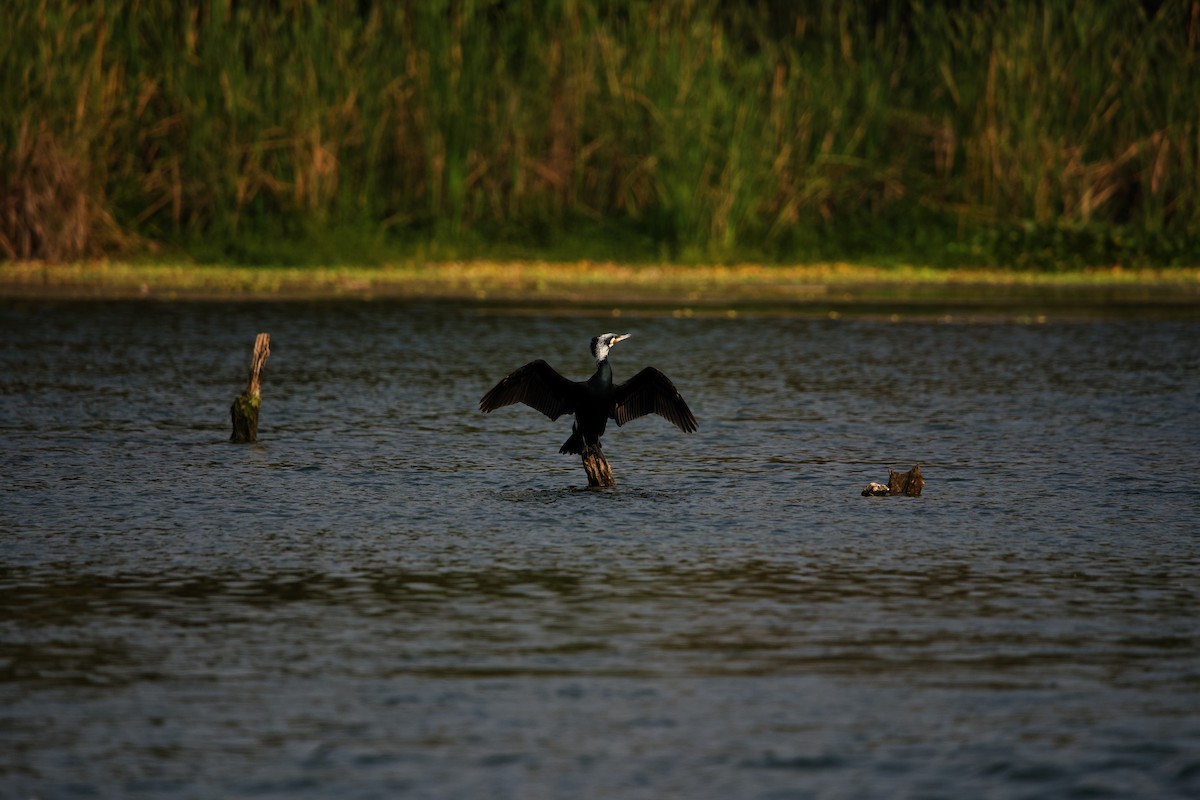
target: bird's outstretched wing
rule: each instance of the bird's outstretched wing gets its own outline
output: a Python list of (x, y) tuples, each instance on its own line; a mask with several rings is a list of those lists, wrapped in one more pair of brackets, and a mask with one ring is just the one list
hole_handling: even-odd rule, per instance
[(539, 359), (522, 366), (503, 379), (481, 398), (479, 405), (481, 412), (488, 413), (498, 408), (517, 403), (523, 403), (537, 410), (553, 420), (565, 413), (574, 413), (579, 388), (576, 383), (562, 376), (545, 361)]
[(696, 431), (697, 423), (691, 411), (669, 378), (655, 367), (646, 367), (627, 381), (615, 387), (615, 404), (612, 416), (619, 426), (628, 421), (654, 412), (667, 419), (681, 430), (688, 433)]

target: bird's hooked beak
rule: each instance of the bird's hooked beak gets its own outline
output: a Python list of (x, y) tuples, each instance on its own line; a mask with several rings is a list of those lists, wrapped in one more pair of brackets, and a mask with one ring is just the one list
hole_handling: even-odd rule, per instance
[(611, 339), (609, 343), (610, 347), (615, 344), (619, 342), (623, 341), (631, 337), (632, 333), (626, 333), (624, 334), (616, 335)]

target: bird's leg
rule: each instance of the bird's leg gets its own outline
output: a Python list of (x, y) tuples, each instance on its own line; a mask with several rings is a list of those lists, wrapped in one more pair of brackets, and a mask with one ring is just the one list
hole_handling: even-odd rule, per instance
[(583, 465), (588, 477), (589, 488), (610, 488), (615, 487), (615, 480), (610, 466), (605, 458), (599, 440), (593, 445), (585, 441), (581, 457)]

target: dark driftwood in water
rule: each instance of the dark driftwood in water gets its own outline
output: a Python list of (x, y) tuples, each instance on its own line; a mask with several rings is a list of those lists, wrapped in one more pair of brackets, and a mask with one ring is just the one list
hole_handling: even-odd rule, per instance
[(243, 393), (236, 397), (231, 406), (232, 432), (231, 441), (237, 443), (252, 443), (256, 441), (259, 415), (261, 380), (266, 360), (270, 353), (269, 343), (270, 338), (268, 333), (259, 333), (256, 338), (247, 386)]
[(920, 496), (925, 483), (921, 473), (919, 463), (906, 473), (899, 473), (889, 469), (889, 481), (888, 486), (890, 494), (895, 495), (901, 494), (912, 497)]
[(889, 480), (887, 486), (874, 482), (870, 483), (862, 492), (862, 496), (875, 496), (904, 495), (912, 497), (920, 496), (925, 483), (918, 464), (906, 473), (900, 473), (889, 469)]
[(601, 446), (598, 442), (594, 447), (586, 444), (581, 455), (582, 462), (588, 477), (589, 488), (610, 488), (616, 485), (611, 468), (604, 456)]

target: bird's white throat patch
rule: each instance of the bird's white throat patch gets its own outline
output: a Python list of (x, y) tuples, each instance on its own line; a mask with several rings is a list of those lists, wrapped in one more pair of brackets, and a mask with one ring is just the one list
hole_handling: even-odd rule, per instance
[(609, 352), (613, 345), (630, 337), (630, 333), (618, 334), (608, 332), (592, 338), (591, 343), (591, 351), (597, 363), (604, 361), (608, 356)]

